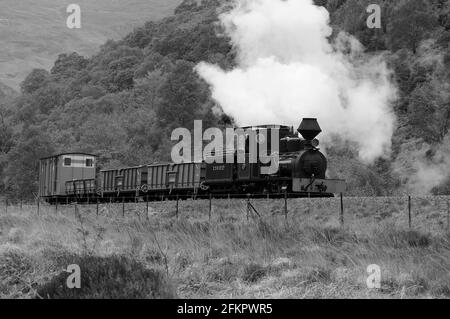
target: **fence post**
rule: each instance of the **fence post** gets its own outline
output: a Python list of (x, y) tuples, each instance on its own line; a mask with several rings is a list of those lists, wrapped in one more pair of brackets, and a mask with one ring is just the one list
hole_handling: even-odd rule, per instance
[(6, 215), (8, 212), (8, 199), (5, 199), (5, 205)]
[(55, 198), (55, 212), (57, 215), (58, 211), (58, 200), (59, 199)]
[(411, 207), (411, 196), (408, 196), (408, 222), (409, 228), (412, 228), (412, 224)]
[(148, 195), (146, 195), (146, 217), (148, 221), (149, 219), (149, 208)]
[(447, 200), (447, 230), (450, 231), (450, 200)]
[(20, 200), (20, 209), (22, 213), (23, 206), (22, 197)]
[(209, 221), (211, 221), (212, 207), (212, 194), (210, 194), (209, 199)]
[(284, 193), (284, 198), (285, 204), (284, 202), (285, 217), (286, 221), (288, 218), (288, 205), (287, 196), (288, 198), (287, 194), (287, 190), (285, 190)]
[(37, 213), (39, 217), (40, 215), (40, 199), (38, 196), (37, 203)]
[(249, 220), (250, 206), (250, 194), (247, 194), (247, 214), (246, 218), (247, 216), (247, 221)]
[(340, 193), (340, 223), (343, 228), (344, 225), (344, 208), (343, 197), (343, 193)]
[(178, 220), (179, 206), (179, 195), (177, 195), (176, 198), (176, 217)]

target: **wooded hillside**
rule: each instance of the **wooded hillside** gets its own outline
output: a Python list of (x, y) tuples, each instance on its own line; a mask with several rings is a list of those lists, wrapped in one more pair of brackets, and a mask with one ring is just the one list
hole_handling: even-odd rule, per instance
[[(193, 119), (203, 119), (206, 126), (225, 127), (233, 122), (211, 99), (208, 85), (193, 71), (194, 66), (202, 61), (218, 64), (223, 68), (231, 68), (235, 62), (235, 55), (228, 39), (222, 36), (217, 22), (219, 13), (227, 9), (227, 1), (211, 0), (202, 2), (186, 0), (175, 10), (174, 15), (157, 22), (149, 22), (118, 41), (107, 41), (92, 58), (69, 52), (60, 55), (50, 70), (36, 69), (21, 83), (21, 95), (13, 100), (1, 104), (0, 156), (1, 190), (13, 196), (28, 197), (37, 190), (37, 158), (55, 152), (84, 151), (98, 154), (104, 167), (140, 164), (170, 159), (170, 133), (174, 127), (193, 127)], [(398, 119), (397, 130), (393, 138), (393, 150), (390, 160), (380, 160), (369, 166), (360, 163), (351, 147), (326, 146), (330, 159), (331, 174), (348, 179), (351, 195), (383, 195), (402, 190), (402, 186), (407, 183), (410, 172), (417, 171), (411, 160), (418, 159), (440, 166), (450, 145), (449, 127), (450, 118), (450, 2), (443, 0), (414, 0), (392, 1), (370, 0), (316, 0), (316, 4), (325, 6), (331, 14), (331, 22), (335, 31), (344, 30), (356, 36), (370, 53), (384, 51), (399, 89), (399, 97), (393, 108)], [(367, 5), (378, 2), (382, 8), (382, 29), (370, 29), (366, 27)], [(449, 178), (432, 191), (450, 193)]]

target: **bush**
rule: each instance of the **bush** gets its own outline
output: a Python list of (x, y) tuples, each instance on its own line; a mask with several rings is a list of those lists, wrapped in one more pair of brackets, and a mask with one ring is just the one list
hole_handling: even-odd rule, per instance
[(28, 293), (29, 289), (26, 283), (26, 279), (32, 273), (34, 268), (33, 261), (27, 254), (18, 247), (7, 244), (0, 246), (0, 300), (4, 295), (8, 298), (14, 298), (24, 293)]
[(309, 231), (311, 235), (312, 240), (316, 243), (321, 244), (328, 244), (336, 246), (339, 246), (346, 241), (350, 241), (353, 239), (342, 229), (338, 227), (328, 226), (323, 227), (307, 227), (307, 231)]
[(176, 298), (176, 293), (161, 271), (146, 268), (140, 263), (122, 256), (99, 257), (93, 256), (76, 256), (70, 263), (80, 265), (81, 271), (81, 289), (69, 289), (66, 284), (69, 274), (64, 272), (56, 276), (49, 282), (38, 287), (37, 291), (38, 297), (53, 299), (117, 299)]
[(146, 263), (159, 265), (163, 265), (165, 263), (165, 259), (162, 253), (157, 250), (153, 248), (144, 247), (142, 254), (144, 256), (142, 256)]
[(306, 280), (309, 284), (319, 282), (324, 283), (330, 283), (331, 281), (331, 270), (327, 268), (324, 268), (320, 266), (321, 267), (314, 268), (308, 271), (306, 275)]
[(375, 242), (381, 245), (398, 249), (410, 247), (419, 248), (425, 248), (429, 247), (433, 243), (433, 239), (430, 234), (421, 232), (416, 230), (399, 229), (391, 225), (387, 225), (374, 231), (374, 238)]
[(261, 265), (256, 263), (253, 263), (246, 265), (243, 270), (243, 273), (242, 278), (245, 282), (250, 283), (255, 283), (262, 279), (267, 273), (267, 270)]
[(411, 230), (399, 234), (405, 237), (405, 239), (407, 242), (409, 246), (414, 247), (422, 247), (422, 248), (430, 246), (431, 242), (431, 239), (428, 234), (424, 234), (417, 231)]
[(383, 233), (380, 233), (379, 236), (381, 236), (383, 241), (385, 245), (391, 246), (395, 248), (401, 248), (409, 246), (409, 247), (413, 247), (418, 248), (416, 247), (424, 248), (429, 247), (431, 243), (431, 239), (429, 234), (425, 234), (415, 230), (388, 230)]
[(442, 282), (438, 282), (431, 290), (432, 290), (433, 295), (445, 298), (449, 298), (450, 296), (450, 280), (448, 279)]
[(239, 272), (239, 265), (236, 263), (234, 263), (227, 259), (220, 259), (217, 263), (213, 263), (212, 267), (209, 268), (206, 273), (206, 277), (208, 281), (219, 282), (230, 282), (234, 281), (237, 277)]

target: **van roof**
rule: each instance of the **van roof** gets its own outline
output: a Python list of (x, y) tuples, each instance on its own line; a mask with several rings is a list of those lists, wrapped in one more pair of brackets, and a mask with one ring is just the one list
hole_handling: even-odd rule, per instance
[(42, 160), (52, 158), (63, 156), (70, 155), (81, 155), (88, 156), (97, 157), (96, 155), (82, 152), (66, 152), (68, 153), (63, 153), (57, 154), (50, 156), (40, 158), (40, 160)]

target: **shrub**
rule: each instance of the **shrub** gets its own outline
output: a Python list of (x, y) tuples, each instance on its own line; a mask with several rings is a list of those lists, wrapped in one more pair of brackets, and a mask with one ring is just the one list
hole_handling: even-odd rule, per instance
[(210, 230), (210, 224), (207, 222), (200, 222), (196, 221), (191, 226), (194, 233), (207, 234), (209, 234)]
[(398, 230), (397, 232), (391, 235), (392, 240), (395, 246), (403, 246), (407, 245), (411, 247), (419, 247), (423, 248), (428, 247), (431, 243), (431, 239), (428, 234), (425, 234), (415, 230)]
[(142, 252), (142, 256), (145, 261), (146, 262), (150, 264), (155, 264), (160, 265), (164, 264), (164, 257), (162, 253), (157, 250), (153, 248), (145, 247)]
[(214, 264), (207, 270), (206, 277), (208, 281), (221, 282), (231, 282), (237, 278), (239, 270), (239, 266), (235, 263), (234, 263), (227, 259), (223, 259)]
[(432, 239), (430, 234), (425, 233), (415, 230), (408, 230), (396, 229), (391, 226), (381, 229), (375, 230), (376, 239), (380, 244), (396, 248), (412, 247), (417, 248), (425, 248), (429, 247), (432, 243)]
[(242, 278), (245, 282), (250, 283), (255, 283), (262, 279), (267, 273), (267, 272), (266, 268), (259, 264), (255, 263), (250, 263), (244, 267), (243, 272)]
[(327, 283), (331, 282), (331, 270), (326, 268), (320, 267), (310, 269), (306, 275), (306, 281), (309, 283), (313, 283), (318, 282)]
[(311, 236), (313, 241), (320, 244), (329, 244), (339, 246), (344, 242), (351, 239), (345, 232), (345, 231), (338, 227), (308, 227), (307, 229), (311, 232)]
[(428, 247), (431, 243), (431, 239), (429, 235), (428, 234), (424, 234), (417, 231), (411, 230), (405, 232), (402, 234), (403, 233), (399, 233), (404, 236), (409, 246), (414, 247)]
[(81, 271), (81, 289), (68, 289), (66, 283), (69, 274), (64, 272), (56, 276), (49, 282), (38, 287), (37, 291), (38, 297), (53, 299), (116, 299), (175, 298), (176, 294), (171, 285), (166, 279), (163, 273), (159, 270), (147, 269), (140, 263), (122, 256), (99, 257), (93, 256), (77, 256), (70, 263), (80, 265)]
[[(7, 245), (1, 245), (0, 250), (0, 296), (5, 295), (9, 297), (15, 297), (14, 293), (24, 289), (29, 291), (29, 288), (26, 284), (25, 279), (33, 272), (33, 260), (24, 252), (18, 247)], [(27, 291), (22, 291), (22, 293), (27, 293)]]
[(450, 297), (450, 280), (448, 279), (442, 282), (436, 283), (434, 287), (431, 289), (433, 294), (433, 295), (441, 297), (448, 298)]
[(175, 267), (178, 271), (182, 271), (186, 269), (190, 264), (191, 266), (193, 262), (191, 256), (186, 252), (180, 252), (176, 254), (175, 259)]

